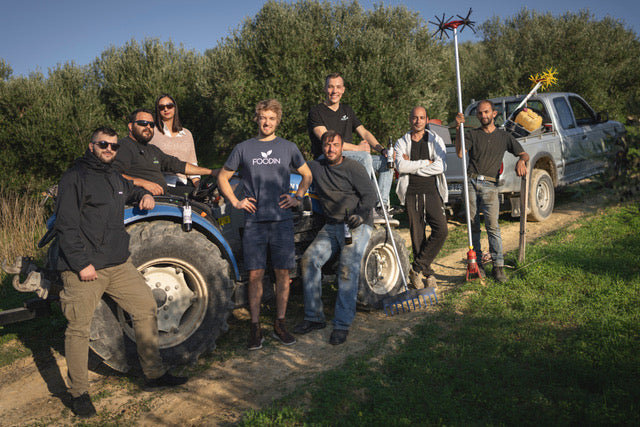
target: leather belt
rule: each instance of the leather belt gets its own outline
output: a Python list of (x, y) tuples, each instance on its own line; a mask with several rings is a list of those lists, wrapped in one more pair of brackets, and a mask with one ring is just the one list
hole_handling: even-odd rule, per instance
[(469, 174), (469, 177), (473, 179), (477, 179), (479, 181), (487, 181), (495, 183), (497, 182), (497, 179), (495, 178), (482, 175), (474, 174), (476, 173), (473, 173)]

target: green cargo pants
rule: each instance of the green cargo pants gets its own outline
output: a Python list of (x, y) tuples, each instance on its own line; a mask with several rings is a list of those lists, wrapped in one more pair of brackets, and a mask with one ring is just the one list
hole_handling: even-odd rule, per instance
[(91, 321), (95, 310), (105, 292), (124, 310), (131, 315), (135, 334), (139, 359), (145, 376), (150, 379), (158, 378), (166, 372), (158, 348), (157, 307), (150, 288), (146, 284), (142, 276), (129, 259), (126, 263), (96, 271), (99, 278), (93, 281), (81, 281), (77, 273), (69, 271), (62, 272), (64, 287), (60, 295), (62, 310), (68, 322), (65, 334), (65, 352), (68, 370), (68, 379), (71, 396), (77, 397), (88, 391), (88, 350)]

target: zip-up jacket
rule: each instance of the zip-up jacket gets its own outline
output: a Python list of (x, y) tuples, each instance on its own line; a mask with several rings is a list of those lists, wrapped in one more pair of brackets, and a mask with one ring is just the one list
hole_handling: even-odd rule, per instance
[(406, 133), (405, 135), (396, 141), (394, 148), (396, 155), (395, 163), (400, 176), (397, 182), (396, 192), (402, 205), (405, 205), (405, 197), (409, 182), (409, 175), (412, 174), (423, 176), (436, 176), (437, 187), (439, 195), (445, 204), (448, 200), (448, 190), (444, 172), (446, 171), (446, 148), (443, 139), (438, 135), (428, 129), (424, 129), (432, 156), (431, 163), (425, 160), (404, 160), (403, 153), (410, 157), (412, 141), (411, 138), (411, 132)]
[(56, 210), (55, 231), (58, 238), (61, 253), (58, 259), (58, 271), (71, 270), (77, 273), (91, 264), (97, 270), (125, 263), (129, 256), (129, 236), (124, 227), (124, 204), (138, 202), (146, 194), (151, 194), (142, 187), (138, 187), (122, 177), (111, 165), (103, 163), (88, 149), (82, 157), (76, 159), (74, 166), (65, 172), (59, 183)]

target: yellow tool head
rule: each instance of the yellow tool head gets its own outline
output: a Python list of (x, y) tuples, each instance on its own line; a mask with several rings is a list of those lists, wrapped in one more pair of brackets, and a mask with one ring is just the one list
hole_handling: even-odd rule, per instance
[(536, 84), (541, 83), (540, 88), (541, 91), (547, 89), (548, 87), (557, 83), (557, 79), (556, 77), (557, 71), (552, 66), (545, 71), (541, 74), (536, 73), (535, 75), (530, 75), (529, 80), (532, 81), (532, 88), (536, 86)]

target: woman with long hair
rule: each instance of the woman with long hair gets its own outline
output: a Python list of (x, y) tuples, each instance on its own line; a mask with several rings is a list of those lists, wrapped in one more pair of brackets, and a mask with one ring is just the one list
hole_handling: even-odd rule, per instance
[[(178, 106), (175, 100), (171, 95), (164, 93), (157, 97), (155, 104), (155, 118), (156, 128), (153, 138), (150, 143), (160, 148), (165, 153), (197, 166), (197, 159), (193, 137), (190, 131), (182, 126), (179, 116)], [(165, 179), (171, 193), (179, 195), (183, 195), (190, 192), (197, 186), (200, 179), (199, 175), (186, 176), (182, 174), (165, 173)]]

